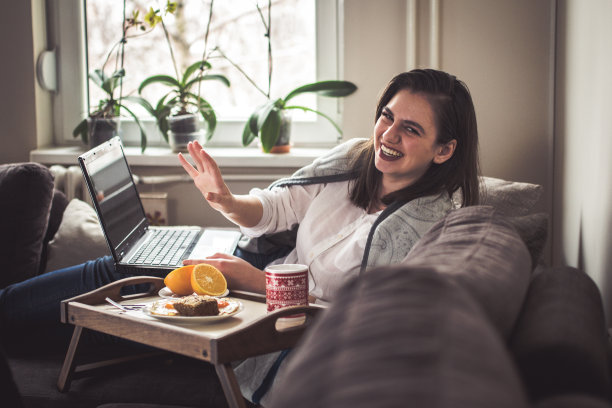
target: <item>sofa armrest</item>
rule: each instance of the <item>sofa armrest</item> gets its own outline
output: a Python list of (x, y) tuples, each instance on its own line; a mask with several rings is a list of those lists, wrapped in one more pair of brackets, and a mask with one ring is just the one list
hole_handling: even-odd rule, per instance
[(536, 401), (563, 393), (585, 394), (608, 399), (610, 383), (609, 362), (609, 347), (601, 296), (596, 285), (586, 273), (570, 267), (559, 267), (545, 270), (535, 276), (531, 283), (522, 311), (509, 344), (510, 350), (514, 357), (530, 397)]

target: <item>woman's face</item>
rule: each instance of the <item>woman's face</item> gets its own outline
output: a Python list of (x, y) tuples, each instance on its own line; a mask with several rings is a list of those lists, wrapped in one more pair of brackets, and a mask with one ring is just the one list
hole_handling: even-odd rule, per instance
[[(412, 93), (408, 90), (400, 90), (383, 109), (381, 114), (376, 123), (374, 130), (375, 166), (382, 174), (383, 189), (381, 196), (410, 185), (420, 178), (427, 170), (432, 162), (441, 163), (451, 157), (454, 150), (454, 140), (450, 145), (440, 145), (436, 144), (437, 134), (432, 108), (424, 95)], [(450, 149), (450, 154), (445, 159), (445, 154)]]

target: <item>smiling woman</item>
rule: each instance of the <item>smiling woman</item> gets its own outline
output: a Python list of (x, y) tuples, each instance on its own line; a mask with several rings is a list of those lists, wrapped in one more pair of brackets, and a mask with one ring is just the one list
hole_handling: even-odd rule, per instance
[(374, 132), (374, 143), (376, 152), (375, 161), (376, 168), (382, 173), (381, 195), (384, 196), (389, 193), (411, 185), (423, 175), (432, 163), (441, 164), (448, 160), (454, 152), (457, 141), (455, 139), (443, 144), (438, 143), (438, 134), (434, 121), (434, 115), (430, 104), (424, 95), (413, 93), (408, 90), (401, 90), (391, 100), (377, 120)]
[[(390, 81), (378, 103), (376, 113), (376, 122), (373, 138), (369, 142), (356, 146), (354, 153), (354, 163), (361, 171), (350, 197), (356, 205), (366, 208), (381, 209), (394, 202), (407, 202), (415, 198), (443, 191), (450, 195), (460, 188), (463, 193), (462, 206), (477, 204), (479, 199), (477, 175), (479, 171), (478, 154), (478, 136), (475, 111), (470, 93), (466, 85), (452, 75), (433, 70), (414, 70), (396, 76)], [(378, 192), (376, 202), (372, 203), (371, 191)]]

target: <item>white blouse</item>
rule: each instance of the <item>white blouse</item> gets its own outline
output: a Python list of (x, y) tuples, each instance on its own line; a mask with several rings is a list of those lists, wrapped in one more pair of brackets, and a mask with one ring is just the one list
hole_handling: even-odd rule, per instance
[(285, 258), (277, 260), (273, 263), (296, 263), (309, 265), (309, 291), (311, 295), (324, 302), (331, 302), (338, 289), (351, 278), (358, 275), (368, 235), (372, 225), (381, 212), (369, 214), (363, 209), (357, 207), (349, 200), (349, 181), (335, 183), (285, 187), (268, 190), (253, 189), (250, 193), (258, 198), (263, 206), (263, 215), (258, 225), (251, 228), (241, 228), (243, 234), (250, 237), (256, 237), (264, 234), (287, 230), (296, 224), (300, 225), (297, 235), (296, 246)]

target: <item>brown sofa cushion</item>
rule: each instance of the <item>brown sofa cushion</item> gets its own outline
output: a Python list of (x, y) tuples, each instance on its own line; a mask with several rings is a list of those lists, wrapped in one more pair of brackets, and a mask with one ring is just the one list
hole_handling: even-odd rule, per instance
[(408, 265), (433, 266), (439, 272), (453, 279), (473, 297), (489, 317), (492, 323), (506, 339), (518, 317), (531, 278), (531, 258), (524, 243), (512, 225), (491, 206), (472, 206), (451, 211), (444, 219), (432, 227), (416, 244), (403, 262)]
[(369, 407), (508, 407), (517, 408), (527, 406), (521, 382), (500, 335), (490, 324), (482, 309), (460, 285), (432, 268), (397, 266), (373, 269), (342, 289), (333, 304), (307, 333), (301, 345), (291, 353), (270, 392), (270, 407)]
[(5, 287), (10, 284), (22, 281), (38, 274), (44, 237), (47, 229), (47, 225), (53, 192), (53, 177), (47, 168), (37, 163), (0, 164), (0, 222), (0, 272), (0, 287)]
[(531, 283), (523, 308), (520, 319), (514, 331), (509, 345), (530, 396), (535, 402), (563, 394), (578, 394), (604, 399), (609, 399), (611, 380), (609, 366), (610, 361), (608, 337), (602, 299), (599, 290), (594, 282), (586, 273), (571, 267), (557, 267), (544, 270), (535, 276)]

